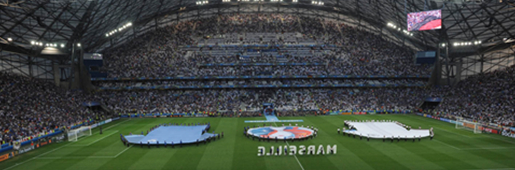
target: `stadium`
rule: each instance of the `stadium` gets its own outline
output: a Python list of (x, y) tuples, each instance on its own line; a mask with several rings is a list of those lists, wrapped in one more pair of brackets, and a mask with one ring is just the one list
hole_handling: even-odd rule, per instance
[(343, 169), (515, 169), (515, 44), (515, 0), (198, 0), (0, 0), (0, 170), (105, 169), (293, 169), (298, 170)]

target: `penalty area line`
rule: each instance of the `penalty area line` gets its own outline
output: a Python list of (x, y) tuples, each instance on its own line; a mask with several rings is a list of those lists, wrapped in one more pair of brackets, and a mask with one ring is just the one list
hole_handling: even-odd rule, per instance
[(117, 154), (118, 155), (112, 156), (74, 156), (56, 157), (42, 157), (32, 158), (35, 159), (48, 159), (52, 160), (61, 159), (111, 159), (116, 158), (121, 155), (121, 154), (125, 152), (133, 146), (134, 145), (131, 145)]
[(459, 150), (463, 150), (459, 148), (451, 145), (438, 140), (434, 139), (433, 140), (441, 143), (445, 145), (453, 148)]
[(73, 143), (69, 143), (65, 145), (64, 145), (49, 151), (37, 156), (27, 160), (20, 163), (16, 163), (16, 164), (10, 167), (4, 169), (4, 170), (8, 170), (20, 165), (21, 165), (32, 160), (37, 159), (40, 157), (55, 151), (64, 147), (68, 146), (69, 145)]
[(108, 127), (103, 130), (108, 130), (109, 129), (119, 125), (120, 124), (124, 123), (130, 120), (131, 119), (127, 119), (127, 120), (120, 122), (114, 125)]
[[(52, 150), (37, 156), (29, 159), (20, 163), (16, 163), (16, 164), (10, 167), (4, 169), (4, 170), (8, 170), (20, 165), (21, 165), (25, 163), (38, 158), (42, 156), (57, 150), (62, 148), (71, 144), (72, 144), (74, 143), (69, 143), (67, 144), (62, 146), (54, 149)], [(111, 126), (104, 129), (106, 130), (116, 126), (122, 123), (124, 123), (130, 120), (131, 119), (128, 119), (124, 121)], [(88, 137), (90, 136), (85, 136)]]
[(445, 131), (449, 133), (451, 133), (465, 137), (469, 138), (473, 138), (467, 135), (465, 135), (458, 133), (454, 132), (441, 128), (435, 126), (434, 128)]
[(95, 156), (79, 157), (68, 156), (64, 157), (46, 157), (36, 158), (39, 159), (48, 159), (52, 160), (59, 159), (111, 159), (114, 157), (112, 156)]
[[(303, 170), (305, 169), (303, 167), (296, 155), (294, 153), (294, 157), (301, 168)], [(286, 142), (289, 148), (289, 146), (290, 146), (287, 140)], [(277, 127), (277, 125), (274, 121), (274, 125), (276, 125)]]
[(97, 142), (110, 136), (120, 131), (118, 130), (116, 130), (116, 131), (103, 137), (98, 139), (94, 141), (89, 143), (90, 144), (84, 145), (71, 145), (69, 146), (78, 147), (85, 146), (89, 146)]
[(133, 146), (135, 145), (132, 145), (130, 146), (119, 153), (112, 158), (116, 158), (123, 153), (129, 149)]
[(493, 147), (489, 148), (462, 148), (462, 150), (493, 150), (502, 149), (506, 149), (510, 150), (511, 149), (515, 149), (515, 147)]

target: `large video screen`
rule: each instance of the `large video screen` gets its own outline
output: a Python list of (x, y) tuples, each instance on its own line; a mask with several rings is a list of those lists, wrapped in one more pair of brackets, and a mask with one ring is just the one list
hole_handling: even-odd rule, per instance
[(425, 11), (410, 13), (407, 14), (407, 26), (408, 26), (407, 30), (410, 31), (419, 31), (428, 30), (441, 29), (441, 23), (442, 25), (441, 16), (441, 10), (432, 10), (430, 11)]

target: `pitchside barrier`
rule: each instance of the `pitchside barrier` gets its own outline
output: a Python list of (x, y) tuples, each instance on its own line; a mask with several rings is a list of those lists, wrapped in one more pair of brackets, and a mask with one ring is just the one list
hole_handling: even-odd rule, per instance
[[(513, 127), (504, 127), (504, 126), (493, 123), (490, 123), (486, 124), (482, 124), (478, 125), (477, 129), (481, 130), (483, 132), (498, 134), (509, 137), (515, 138), (515, 128)], [(442, 121), (454, 124), (460, 123), (459, 122), (449, 119), (431, 115), (420, 113), (416, 113), (417, 115)], [(470, 128), (474, 128), (474, 126), (475, 125), (466, 123), (462, 125), (464, 126), (468, 126)]]
[[(37, 137), (32, 138), (29, 140), (21, 142), (20, 147), (16, 151), (13, 146), (8, 144), (4, 144), (0, 150), (0, 162), (6, 159), (14, 157), (14, 155), (18, 155), (43, 146), (53, 143), (58, 143), (64, 141), (64, 134), (62, 130), (56, 129), (58, 130), (55, 130), (51, 133)], [(93, 128), (109, 122), (120, 119), (119, 117), (115, 118), (114, 118), (103, 121), (101, 121), (90, 126)], [(86, 123), (81, 123), (81, 124), (70, 127), (72, 128), (76, 128), (81, 126), (85, 124)], [(11, 154), (7, 156), (4, 156), (8, 154)]]

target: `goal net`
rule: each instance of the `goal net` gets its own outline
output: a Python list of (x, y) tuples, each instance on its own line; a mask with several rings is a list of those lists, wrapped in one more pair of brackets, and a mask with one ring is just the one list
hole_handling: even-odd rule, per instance
[(482, 133), (482, 127), (480, 123), (476, 122), (469, 121), (464, 119), (465, 118), (458, 117), (456, 121), (456, 129), (464, 129), (471, 130), (475, 133)]
[(70, 130), (68, 132), (68, 141), (77, 141), (79, 137), (88, 136), (92, 135), (91, 128), (91, 126), (83, 126), (81, 127), (76, 129)]

